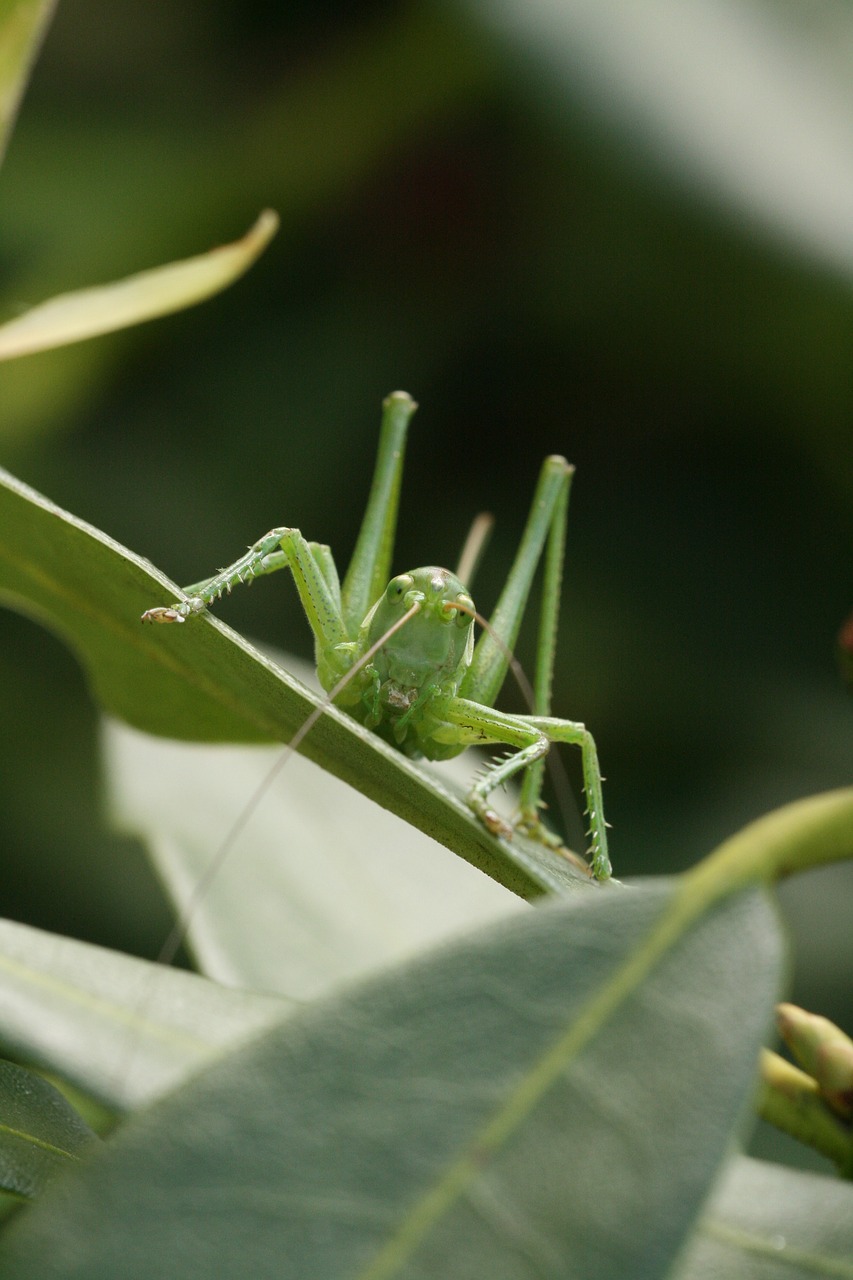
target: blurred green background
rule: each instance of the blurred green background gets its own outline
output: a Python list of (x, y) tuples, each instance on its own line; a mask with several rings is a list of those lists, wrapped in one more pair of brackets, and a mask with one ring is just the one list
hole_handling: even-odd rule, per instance
[[(488, 612), (513, 552), (543, 455), (562, 451), (576, 464), (555, 710), (589, 723), (599, 742), (618, 875), (683, 869), (746, 821), (785, 801), (851, 781), (853, 715), (836, 669), (835, 635), (853, 603), (850, 549), (853, 530), (853, 12), (846, 3), (643, 4), (544, 0), (407, 4), (173, 0), (169, 5), (64, 0), (47, 35), (0, 180), (0, 271), (4, 318), (58, 291), (107, 280), (238, 237), (265, 205), (281, 212), (282, 231), (246, 279), (204, 307), (121, 334), (0, 366), (0, 461), (17, 475), (186, 582), (213, 571), (274, 524), (295, 524), (347, 560), (365, 501), (383, 394), (402, 386), (420, 402), (409, 453), (396, 567), (454, 562), (472, 515), (487, 508), (499, 519), (475, 595)], [(2, 914), (150, 955), (160, 945), (167, 916), (138, 849), (106, 831), (98, 810), (97, 715), (72, 656), (32, 621), (0, 611)], [(811, 876), (782, 894), (797, 942), (793, 998), (852, 1027), (850, 912), (853, 867)], [(289, 584), (274, 579), (222, 605), (222, 615), (249, 634), (308, 656), (308, 632)]]

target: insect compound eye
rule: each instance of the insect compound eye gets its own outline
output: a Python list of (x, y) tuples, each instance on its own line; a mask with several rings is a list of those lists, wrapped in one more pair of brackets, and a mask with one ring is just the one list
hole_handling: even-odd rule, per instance
[(467, 628), (474, 621), (473, 614), (475, 606), (472, 599), (466, 594), (460, 593), (452, 604), (448, 602), (448, 609), (452, 611), (454, 624), (461, 629)]
[(403, 574), (392, 579), (389, 583), (386, 589), (386, 600), (390, 603), (398, 603), (402, 601), (406, 593), (414, 587), (414, 580), (411, 575)]

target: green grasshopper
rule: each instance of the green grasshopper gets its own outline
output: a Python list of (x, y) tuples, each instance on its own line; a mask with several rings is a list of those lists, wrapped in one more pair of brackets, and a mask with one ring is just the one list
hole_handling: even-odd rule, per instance
[[(379, 447), (370, 496), (352, 560), (341, 585), (329, 546), (307, 541), (296, 528), (274, 528), (228, 568), (184, 590), (184, 600), (145, 612), (143, 621), (179, 624), (202, 612), (237, 584), (286, 567), (291, 571), (314, 637), (318, 679), (337, 705), (409, 757), (445, 761), (473, 744), (502, 743), (515, 751), (483, 769), (466, 797), (469, 807), (492, 834), (509, 840), (516, 829), (558, 851), (562, 841), (543, 824), (540, 814), (544, 759), (551, 743), (571, 743), (580, 746), (588, 816), (592, 873), (601, 881), (611, 876), (602, 803), (602, 781), (594, 739), (583, 724), (550, 717), (550, 703), (569, 492), (573, 469), (561, 456), (550, 456), (544, 462), (518, 552), (491, 619), (475, 646), (473, 622), (478, 616), (465, 583), (453, 572), (431, 565), (389, 578), (407, 429), (417, 404), (404, 392), (394, 392), (384, 402)], [(536, 567), (545, 550), (543, 593), (531, 714), (513, 715), (495, 709), (494, 704), (506, 676)], [(524, 772), (517, 821), (510, 825), (489, 806), (488, 797), (499, 785)]]

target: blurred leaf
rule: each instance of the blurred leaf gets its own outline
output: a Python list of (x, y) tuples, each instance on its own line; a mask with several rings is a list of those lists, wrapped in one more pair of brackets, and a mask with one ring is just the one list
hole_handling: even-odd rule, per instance
[[(218, 856), (233, 824), (272, 770), (282, 762), (282, 749), (176, 743), (141, 734), (115, 721), (105, 724), (103, 753), (109, 808), (117, 826), (147, 841), (158, 871), (187, 926), (187, 940), (203, 972), (216, 980), (307, 999), (413, 954), (455, 932), (524, 907), (518, 898), (430, 839), (299, 755), (289, 758), (226, 858)], [(473, 763), (462, 758), (455, 773), (470, 780)], [(303, 675), (303, 666), (290, 659), (287, 665)]]
[(775, 4), (760, 0), (696, 0), (688, 5), (676, 0), (538, 0), (468, 0), (481, 19), (510, 38), (515, 51), (524, 47), (546, 71), (552, 95), (573, 101), (585, 98), (632, 139), (655, 153), (684, 180), (847, 276), (853, 269), (853, 88), (847, 51), (853, 38), (853, 12), (847, 5)]
[(278, 226), (278, 215), (266, 209), (242, 239), (197, 256), (140, 273), (110, 284), (62, 294), (43, 303), (0, 327), (0, 361), (71, 343), (140, 323), (184, 308), (204, 300), (228, 286), (248, 269), (270, 241)]
[(4, 155), (15, 117), (38, 49), (54, 10), (56, 0), (0, 0), (0, 162)]
[(780, 931), (760, 892), (733, 897), (674, 937), (673, 886), (660, 883), (543, 906), (331, 1001), (316, 1004), (137, 1118), (82, 1174), (13, 1224), (0, 1246), (3, 1274), (141, 1280), (152, 1275), (286, 1277), (486, 1276), (514, 1280), (549, 1274), (599, 1280), (648, 1280), (666, 1275), (708, 1192), (754, 1083), (756, 1055), (776, 991), (781, 961)]
[(0, 1043), (5, 1051), (59, 1075), (116, 1110), (136, 1107), (165, 1093), (225, 1051), (288, 1015), (288, 1005), (280, 999), (227, 989), (203, 978), (8, 921), (0, 921)]
[(0, 1061), (0, 1189), (25, 1197), (38, 1196), (62, 1168), (67, 1167), (97, 1138), (57, 1090), (41, 1077), (12, 1063)]
[[(147, 627), (139, 622), (144, 609), (174, 599), (179, 590), (145, 561), (89, 525), (76, 519), (5, 473), (0, 473), (0, 599), (47, 625), (70, 645), (85, 668), (95, 695), (104, 709), (147, 732), (189, 740), (248, 742), (288, 740), (321, 700), (217, 619), (209, 615), (175, 627)], [(517, 838), (507, 844), (491, 836), (456, 795), (347, 716), (329, 707), (299, 750), (523, 897), (594, 887), (564, 859), (541, 846)]]
[(853, 1187), (848, 1183), (740, 1157), (730, 1163), (673, 1280), (814, 1280), (818, 1277), (850, 1277), (853, 1273)]

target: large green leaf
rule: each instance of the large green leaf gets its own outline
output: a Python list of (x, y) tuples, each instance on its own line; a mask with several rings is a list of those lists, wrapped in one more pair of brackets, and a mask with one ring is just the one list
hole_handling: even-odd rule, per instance
[(31, 1197), (43, 1192), (59, 1171), (70, 1166), (96, 1140), (96, 1136), (59, 1092), (44, 1079), (12, 1063), (0, 1061), (0, 1189), (22, 1197)]
[[(318, 703), (318, 698), (216, 618), (207, 615), (183, 626), (147, 627), (138, 621), (145, 608), (174, 599), (177, 588), (148, 563), (93, 527), (73, 517), (10, 476), (0, 472), (0, 599), (43, 622), (70, 644), (86, 670), (95, 695), (106, 710), (147, 732), (188, 740), (258, 742), (289, 739)], [(508, 844), (491, 837), (458, 797), (348, 717), (330, 708), (305, 740), (300, 750), (328, 770), (430, 835), (516, 893), (528, 897), (591, 885), (567, 861), (540, 846), (517, 839)]]
[(133, 1108), (160, 1096), (224, 1052), (286, 1017), (293, 1007), (281, 999), (229, 989), (199, 977), (9, 921), (0, 921), (0, 1044), (3, 1052), (30, 1062), (63, 1077), (114, 1109)]
[(753, 1087), (756, 1055), (777, 991), (781, 960), (780, 929), (760, 890), (732, 896), (695, 919), (677, 885), (646, 885), (622, 893), (586, 895), (531, 911), (332, 1000), (316, 1003), (135, 1119), (78, 1177), (67, 1179), (7, 1231), (0, 1249), (0, 1269), (5, 1276), (105, 1280), (171, 1275), (262, 1280), (456, 1276), (519, 1280), (547, 1275), (588, 1280), (651, 1280), (665, 1275), (700, 1211)]
[(822, 1277), (843, 1280), (853, 1279), (853, 1187), (848, 1183), (740, 1157), (732, 1162), (705, 1213), (675, 1280), (818, 1280)]

